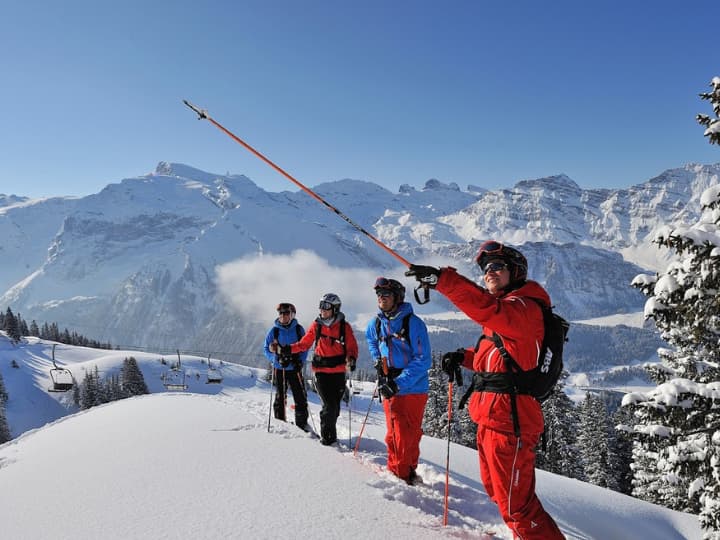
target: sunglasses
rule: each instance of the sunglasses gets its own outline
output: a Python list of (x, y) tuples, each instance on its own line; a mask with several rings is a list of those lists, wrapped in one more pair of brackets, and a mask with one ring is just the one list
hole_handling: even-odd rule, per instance
[(324, 310), (333, 310), (333, 304), (330, 303), (325, 301), (321, 301), (319, 305), (319, 309)]
[(291, 311), (278, 311), (278, 314), (281, 315), (288, 315), (292, 313)]
[(506, 263), (498, 262), (494, 262), (487, 264), (483, 271), (485, 275), (491, 272), (499, 272), (508, 268), (508, 266)]
[(376, 293), (378, 297), (389, 297), (394, 295), (394, 293), (392, 291), (388, 290), (377, 290)]

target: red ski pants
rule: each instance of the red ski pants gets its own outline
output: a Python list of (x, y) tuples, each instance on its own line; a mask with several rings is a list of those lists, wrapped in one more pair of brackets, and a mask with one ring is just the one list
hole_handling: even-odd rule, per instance
[(544, 540), (564, 539), (563, 535), (551, 516), (545, 511), (535, 492), (535, 448), (539, 438), (538, 434), (522, 435), (519, 441), (513, 434), (496, 431), (482, 426), (478, 426), (477, 439), (481, 479), (488, 495), (497, 505), (504, 521), (513, 532), (515, 538), (523, 540), (539, 539)]
[(407, 480), (410, 474), (410, 470), (417, 467), (420, 452), (419, 446), (422, 435), (422, 422), (426, 403), (428, 398), (428, 394), (397, 395), (383, 401), (387, 430), (385, 440), (388, 450), (387, 467), (392, 473), (401, 478)]

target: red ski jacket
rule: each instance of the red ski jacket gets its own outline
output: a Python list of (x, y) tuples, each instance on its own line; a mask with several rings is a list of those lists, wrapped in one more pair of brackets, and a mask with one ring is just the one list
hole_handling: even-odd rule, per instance
[[(536, 282), (529, 280), (520, 288), (498, 296), (493, 295), (467, 278), (458, 274), (454, 268), (442, 268), (436, 289), (447, 297), (454, 305), (474, 321), (483, 326), (483, 336), (488, 337), (481, 339), (477, 352), (472, 348), (465, 350), (464, 367), (480, 372), (507, 372), (505, 362), (491, 338), (494, 332), (500, 335), (507, 350), (524, 371), (536, 367), (544, 333), (542, 309), (530, 297), (538, 299), (549, 308), (551, 299), (543, 287)], [(510, 394), (487, 392), (473, 392), (469, 404), (469, 413), (474, 422), (495, 430), (513, 433), (513, 426)], [(517, 403), (520, 432), (526, 434), (541, 434), (545, 428), (540, 403), (530, 395), (517, 395)]]
[[(316, 372), (327, 373), (343, 373), (346, 369), (346, 358), (358, 358), (358, 345), (351, 326), (343, 317), (339, 317), (329, 326), (318, 324), (314, 321), (307, 329), (307, 333), (297, 342), (291, 345), (292, 354), (309, 350), (316, 342), (316, 330), (319, 326), (321, 330), (320, 337), (314, 350), (312, 370)], [(324, 359), (337, 359), (337, 365), (323, 367), (318, 365), (317, 357)], [(339, 341), (341, 325), (345, 325), (345, 346)]]

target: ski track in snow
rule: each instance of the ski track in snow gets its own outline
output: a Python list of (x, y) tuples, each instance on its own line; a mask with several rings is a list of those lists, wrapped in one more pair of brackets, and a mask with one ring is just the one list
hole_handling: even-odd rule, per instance
[[(374, 439), (361, 439), (359, 452), (354, 452), (360, 425), (367, 411), (353, 410), (353, 419), (360, 418), (353, 430), (352, 446), (348, 448), (348, 432), (344, 414), (337, 420), (338, 442), (328, 448), (354, 459), (366, 469), (373, 472), (377, 477), (366, 484), (378, 490), (382, 498), (399, 502), (415, 509), (437, 521), (437, 516), (442, 516), (444, 511), (445, 471), (423, 462), (422, 455), (417, 470), (423, 481), (422, 485), (410, 486), (386, 469), (386, 447)], [(481, 515), (484, 505), (462, 506), (463, 501), (489, 500), (484, 492), (453, 481), (451, 474), (448, 504), (448, 526), (458, 528), (450, 535), (459, 538), (500, 538), (495, 530), (479, 515), (475, 516), (472, 512), (473, 506)], [(268, 402), (244, 399), (240, 401), (247, 412), (259, 419), (258, 423), (229, 427), (227, 431), (252, 431), (268, 429), (268, 409), (270, 402), (268, 397)], [(303, 432), (290, 423), (278, 420), (273, 417), (270, 421), (269, 432), (286, 439), (306, 438), (315, 439), (313, 435)], [(310, 426), (315, 421), (319, 427), (319, 411), (313, 411), (313, 406), (319, 407), (309, 395)], [(367, 422), (377, 425), (385, 419), (379, 411), (380, 418), (369, 416)], [(217, 396), (228, 404), (239, 402), (230, 396)], [(426, 527), (442, 529), (447, 537), (447, 527), (427, 524)], [(361, 450), (369, 446), (371, 450)], [(485, 529), (486, 533), (477, 533)]]

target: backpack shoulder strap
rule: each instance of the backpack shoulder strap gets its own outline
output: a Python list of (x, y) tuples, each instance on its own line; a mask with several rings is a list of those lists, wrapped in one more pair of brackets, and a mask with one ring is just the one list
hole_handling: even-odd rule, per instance
[(341, 321), (339, 332), (339, 337), (337, 338), (323, 334), (322, 333), (322, 326), (319, 321), (315, 320), (315, 347), (316, 347), (321, 337), (326, 337), (334, 341), (341, 343), (343, 349), (343, 353), (346, 354), (347, 349), (345, 340), (346, 330), (346, 324), (348, 324), (345, 320)]
[(276, 326), (274, 326), (273, 329), (273, 333), (274, 341), (278, 342), (279, 332), (279, 328)]
[(298, 323), (297, 322), (296, 327), (297, 340), (300, 341), (304, 334), (304, 328)]
[(412, 315), (412, 313), (408, 313), (403, 319), (402, 324), (402, 336), (409, 344), (410, 340), (410, 329), (409, 331), (410, 323), (410, 318)]
[(318, 343), (322, 335), (321, 332), (322, 326), (319, 321), (316, 320), (314, 323), (315, 327), (315, 340), (314, 345), (316, 349), (318, 344)]
[(378, 341), (387, 341), (391, 338), (399, 338), (404, 340), (409, 343), (409, 335), (410, 319), (413, 314), (409, 313), (403, 317), (402, 322), (402, 327), (400, 333), (393, 334), (386, 336), (381, 336), (381, 323), (380, 318), (376, 316), (375, 320), (375, 324), (376, 334)]

